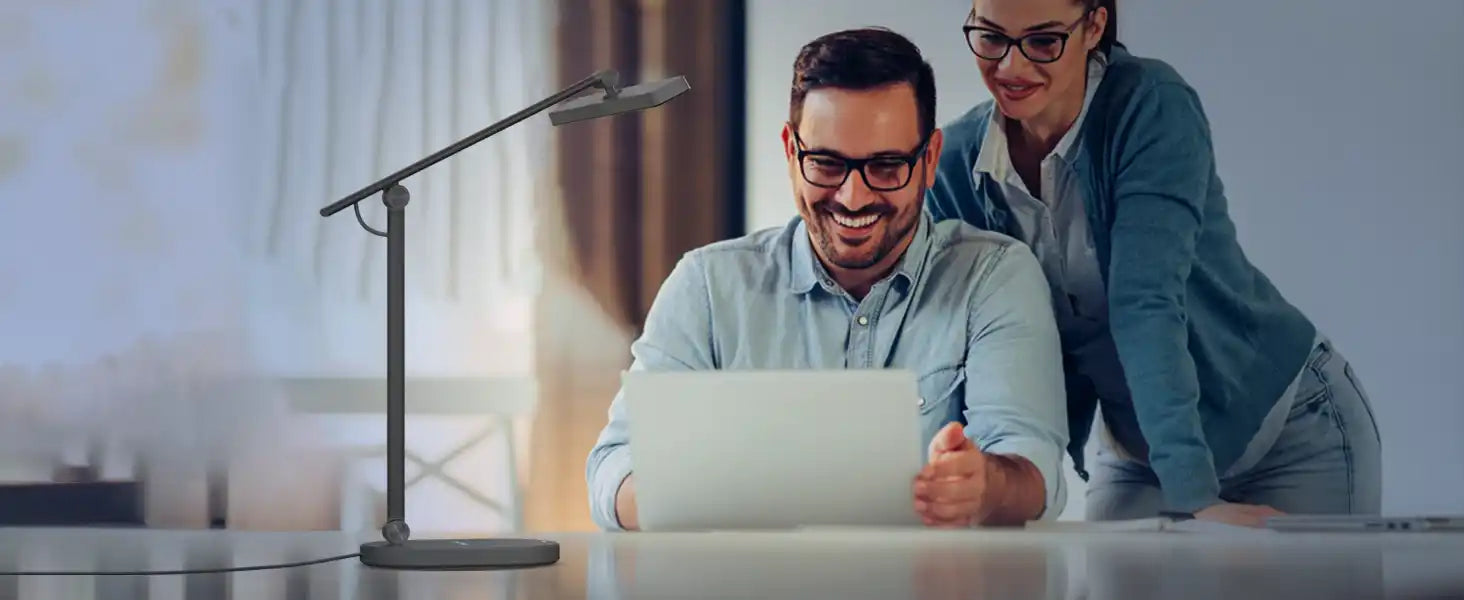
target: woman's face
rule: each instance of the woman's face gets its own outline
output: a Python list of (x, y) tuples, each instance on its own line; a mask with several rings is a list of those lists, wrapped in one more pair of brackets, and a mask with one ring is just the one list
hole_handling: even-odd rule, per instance
[(1023, 121), (1053, 113), (1062, 114), (1069, 105), (1081, 106), (1088, 53), (1098, 45), (1108, 14), (1103, 8), (1090, 13), (1080, 0), (973, 0), (973, 10), (967, 23), (967, 40), (977, 59), (982, 77), (1003, 115), (1011, 119)]

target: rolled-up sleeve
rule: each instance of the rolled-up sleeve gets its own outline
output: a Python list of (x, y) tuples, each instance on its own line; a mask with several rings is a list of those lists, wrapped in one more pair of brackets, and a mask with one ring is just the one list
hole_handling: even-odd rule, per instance
[[(698, 254), (692, 253), (683, 257), (664, 281), (648, 313), (642, 333), (631, 345), (632, 363), (628, 370), (694, 370), (715, 368), (711, 335), (710, 304), (705, 274), (698, 261)], [(608, 421), (588, 455), (586, 467), (586, 476), (592, 521), (604, 531), (624, 530), (616, 515), (615, 499), (622, 483), (634, 470), (629, 432), (629, 416), (624, 405), (622, 389), (612, 400), (608, 412)]]
[(1053, 312), (1050, 288), (1036, 258), (1027, 247), (1013, 241), (972, 279), (978, 287), (974, 294), (968, 319), (968, 352), (965, 367), (966, 433), (984, 452), (1026, 458), (1040, 471), (1044, 485), (1045, 505), (1039, 520), (1054, 520), (1062, 513), (1068, 498), (1061, 466), (1069, 436), (1060, 339)]
[(610, 422), (602, 431), (590, 455), (587, 466), (587, 482), (589, 490), (591, 514), (594, 523), (604, 530), (623, 530), (616, 514), (616, 496), (620, 487), (631, 471), (631, 461), (626, 419), (616, 417), (616, 412), (622, 413), (618, 396), (612, 404)]

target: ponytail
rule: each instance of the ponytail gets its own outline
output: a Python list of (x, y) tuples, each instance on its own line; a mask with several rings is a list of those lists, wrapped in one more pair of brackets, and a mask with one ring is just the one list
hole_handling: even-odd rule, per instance
[(1106, 55), (1110, 55), (1113, 47), (1120, 44), (1117, 39), (1118, 27), (1118, 17), (1116, 7), (1117, 0), (1086, 0), (1085, 4), (1094, 11), (1099, 8), (1106, 8), (1107, 18), (1106, 26), (1098, 45), (1096, 49)]

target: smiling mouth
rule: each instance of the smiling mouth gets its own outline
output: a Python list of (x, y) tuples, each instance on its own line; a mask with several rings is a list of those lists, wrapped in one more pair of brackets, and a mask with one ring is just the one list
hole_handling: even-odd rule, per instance
[(853, 216), (853, 217), (830, 212), (830, 216), (838, 225), (851, 229), (867, 229), (871, 227), (880, 220), (881, 216), (879, 213), (860, 216)]

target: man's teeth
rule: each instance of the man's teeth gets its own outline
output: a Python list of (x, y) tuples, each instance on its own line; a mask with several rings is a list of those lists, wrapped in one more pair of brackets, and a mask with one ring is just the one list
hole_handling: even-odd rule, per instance
[(879, 214), (868, 215), (860, 217), (849, 217), (832, 213), (832, 218), (839, 224), (845, 227), (854, 228), (862, 228), (870, 226), (876, 222), (879, 218)]
[(1036, 87), (1035, 85), (1024, 85), (1004, 84), (1001, 86), (1010, 91), (1020, 93)]

